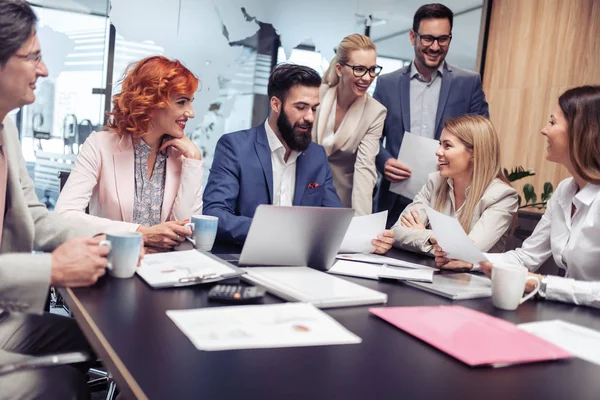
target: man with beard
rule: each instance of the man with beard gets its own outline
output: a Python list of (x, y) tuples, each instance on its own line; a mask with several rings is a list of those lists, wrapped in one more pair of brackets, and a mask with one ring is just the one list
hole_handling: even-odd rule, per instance
[(373, 97), (386, 107), (387, 111), (382, 138), (385, 138), (385, 146), (381, 145), (376, 161), (377, 169), (383, 176), (377, 192), (374, 209), (378, 211), (389, 210), (387, 227), (395, 223), (404, 209), (412, 200), (389, 191), (390, 184), (408, 179), (411, 175), (410, 166), (400, 163), (397, 159), (405, 130), (417, 135), (438, 140), (445, 120), (467, 114), (489, 117), (488, 107), (482, 87), (480, 75), (476, 72), (465, 70), (444, 62), (452, 37), (453, 12), (443, 4), (428, 4), (420, 7), (415, 14), (413, 20), (413, 28), (409, 34), (415, 53), (415, 59), (409, 66), (379, 77)]
[(270, 100), (271, 113), (266, 122), (253, 128), (224, 135), (217, 143), (213, 162), (203, 198), (203, 214), (219, 217), (217, 239), (243, 243), (248, 233), (253, 216), (258, 205), (265, 204), (292, 206), (343, 207), (334, 187), (332, 175), (324, 148), (311, 142), (311, 131), (319, 101), (319, 87), (322, 81), (317, 72), (308, 67), (290, 64), (276, 66), (269, 79), (267, 92)]

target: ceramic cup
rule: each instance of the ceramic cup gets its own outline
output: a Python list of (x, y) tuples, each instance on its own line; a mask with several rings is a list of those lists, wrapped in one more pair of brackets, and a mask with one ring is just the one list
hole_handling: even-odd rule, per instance
[(191, 217), (191, 222), (185, 224), (184, 227), (189, 227), (192, 231), (192, 235), (189, 239), (194, 245), (194, 249), (209, 251), (212, 249), (216, 236), (218, 224), (218, 217), (201, 215), (195, 215)]
[(107, 257), (109, 274), (114, 277), (119, 278), (130, 278), (135, 274), (141, 250), (142, 242), (142, 234), (139, 232), (121, 232), (106, 234), (106, 240), (101, 241), (98, 245), (105, 245), (109, 247), (110, 251)]
[[(538, 291), (540, 286), (540, 282), (538, 278), (534, 276), (528, 276), (528, 269), (523, 266), (503, 263), (495, 263), (492, 269), (492, 301), (495, 306), (501, 309), (508, 310), (515, 310), (521, 304), (534, 296)], [(528, 294), (524, 296), (523, 295), (526, 284), (529, 280), (536, 281), (536, 288)]]

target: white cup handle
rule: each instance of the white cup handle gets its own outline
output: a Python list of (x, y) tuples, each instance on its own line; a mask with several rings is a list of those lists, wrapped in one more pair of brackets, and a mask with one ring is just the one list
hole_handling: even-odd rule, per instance
[(189, 222), (184, 224), (184, 228), (190, 228), (192, 231), (192, 236), (188, 236), (187, 239), (195, 245), (195, 241), (193, 238), (193, 233), (195, 228), (195, 224), (193, 222)]
[(531, 280), (535, 281), (536, 285), (534, 289), (528, 294), (521, 299), (519, 304), (521, 304), (533, 297), (539, 290), (541, 282), (540, 281), (538, 277), (534, 276), (528, 276), (526, 282), (526, 283)]
[[(109, 254), (112, 249), (112, 246), (110, 241), (108, 240), (101, 240), (98, 244), (98, 246), (107, 246), (109, 249)], [(107, 264), (107, 268), (110, 270), (112, 270), (112, 265), (110, 261)]]

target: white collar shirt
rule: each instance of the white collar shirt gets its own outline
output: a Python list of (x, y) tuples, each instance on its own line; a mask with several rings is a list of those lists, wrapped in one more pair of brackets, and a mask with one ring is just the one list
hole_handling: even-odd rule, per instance
[(271, 152), (271, 160), (273, 175), (273, 205), (282, 206), (292, 206), (295, 192), (296, 168), (296, 162), (300, 153), (297, 151), (292, 151), (288, 158), (287, 163), (284, 159), (285, 155), (285, 148), (266, 120), (265, 125), (265, 129), (267, 134), (267, 138)]
[[(488, 254), (489, 261), (514, 263), (524, 265), (531, 271), (536, 271), (551, 255), (559, 268), (566, 270), (565, 278), (555, 277), (548, 277), (546, 292), (547, 298), (572, 303), (600, 307), (600, 249), (600, 186), (589, 183), (582, 189), (578, 191), (577, 185), (573, 178), (568, 178), (560, 183), (547, 205), (546, 211), (529, 238), (524, 241), (521, 248), (502, 254)], [(576, 209), (571, 217), (573, 205)]]

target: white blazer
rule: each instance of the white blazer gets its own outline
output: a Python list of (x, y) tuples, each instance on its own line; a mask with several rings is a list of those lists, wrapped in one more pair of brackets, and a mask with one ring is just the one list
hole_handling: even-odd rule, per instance
[[(375, 159), (379, 151), (380, 141), (387, 109), (366, 93), (353, 103), (334, 135), (334, 140), (332, 146), (324, 146), (329, 160), (334, 180), (334, 185), (344, 207), (355, 209), (356, 215), (367, 215), (372, 213), (372, 205), (373, 191), (377, 178)], [(336, 86), (330, 87), (325, 84), (320, 87), (320, 102), (312, 132), (312, 141), (322, 145), (326, 132), (327, 124), (331, 114), (335, 114), (335, 107), (337, 96)]]
[[(510, 232), (514, 215), (518, 209), (518, 196), (516, 191), (510, 186), (497, 178), (492, 181), (475, 207), (470, 226), (469, 236), (480, 250), (494, 253), (503, 251)], [(424, 225), (428, 226), (428, 219), (424, 208), (428, 206), (434, 208), (441, 185), (445, 182), (438, 172), (433, 172), (428, 177), (428, 181), (416, 196), (411, 204), (407, 206), (398, 220), (392, 228), (395, 235), (395, 246), (413, 251), (428, 253), (432, 251), (433, 246), (427, 243), (433, 231), (429, 229), (418, 229), (403, 227), (401, 223), (401, 216), (413, 210), (417, 211)], [(455, 216), (453, 188), (451, 179), (447, 182), (451, 187), (449, 192), (450, 196), (443, 205), (441, 212), (446, 215)]]

